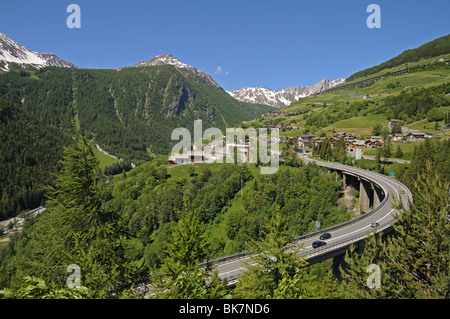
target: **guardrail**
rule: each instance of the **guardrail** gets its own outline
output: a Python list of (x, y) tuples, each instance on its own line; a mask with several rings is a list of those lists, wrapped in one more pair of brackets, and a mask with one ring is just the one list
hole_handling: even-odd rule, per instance
[[(305, 256), (306, 261), (307, 260), (326, 251), (332, 251), (337, 249), (343, 246), (348, 246), (353, 243), (365, 239), (370, 231), (360, 233), (344, 239), (342, 239), (334, 243), (316, 248), (306, 250), (299, 253), (300, 256)], [(379, 233), (393, 226), (397, 219), (393, 218), (388, 221), (381, 224), (377, 227), (373, 228), (372, 234), (374, 232)], [(228, 280), (227, 281), (228, 284), (234, 284), (238, 279), (241, 275), (241, 273), (230, 275), (223, 278)], [(239, 270), (234, 270), (229, 273), (238, 271)]]
[[(307, 255), (307, 257), (312, 257), (316, 254), (328, 250), (334, 250), (343, 244), (347, 247), (350, 243), (359, 241), (367, 237), (367, 234), (372, 232), (368, 231), (366, 232), (361, 232), (358, 234), (340, 240), (331, 244), (327, 244), (327, 245), (301, 252), (300, 255), (304, 256)], [(386, 229), (392, 227), (395, 223), (397, 219), (393, 218), (388, 221), (381, 224), (378, 227), (374, 227), (372, 233), (379, 233)]]

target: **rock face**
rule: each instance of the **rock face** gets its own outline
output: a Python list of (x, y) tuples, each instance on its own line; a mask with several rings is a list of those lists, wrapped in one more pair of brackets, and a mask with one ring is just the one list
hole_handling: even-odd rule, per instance
[(253, 87), (251, 88), (245, 88), (234, 91), (226, 91), (233, 97), (240, 101), (257, 104), (262, 104), (280, 108), (288, 105), (296, 101), (300, 98), (319, 93), (323, 91), (345, 82), (345, 79), (338, 79), (330, 82), (327, 78), (318, 83), (308, 87), (291, 87), (280, 90), (273, 90), (266, 88)]
[(20, 68), (28, 68), (26, 67), (40, 68), (50, 66), (64, 67), (71, 68), (75, 68), (76, 66), (69, 62), (63, 60), (51, 53), (40, 53), (32, 51), (26, 48), (12, 40), (0, 32), (0, 70), (5, 72), (9, 71), (12, 63), (13, 63)]

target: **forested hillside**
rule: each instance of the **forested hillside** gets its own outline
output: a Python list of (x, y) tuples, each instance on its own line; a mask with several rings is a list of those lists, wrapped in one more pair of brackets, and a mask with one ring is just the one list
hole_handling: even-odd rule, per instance
[[(61, 265), (77, 260), (80, 265), (88, 261), (79, 260), (77, 249), (83, 249), (82, 254), (106, 254), (97, 257), (105, 262), (105, 267), (112, 267), (115, 263), (106, 257), (111, 253), (108, 249), (123, 249), (122, 256), (116, 255), (117, 260), (124, 257), (121, 270), (140, 265), (139, 274), (148, 276), (161, 266), (168, 257), (166, 251), (174, 227), (190, 212), (194, 212), (200, 222), (206, 226), (205, 249), (209, 258), (239, 251), (245, 249), (246, 242), (265, 238), (263, 227), (267, 221), (278, 212), (288, 221), (290, 237), (308, 232), (316, 220), (320, 219), (324, 227), (349, 219), (351, 215), (342, 207), (336, 207), (338, 199), (342, 196), (339, 178), (315, 166), (295, 167), (284, 166), (273, 176), (260, 175), (259, 171), (245, 165), (232, 164), (206, 165), (184, 176), (156, 163), (149, 162), (130, 171), (117, 176), (107, 183), (97, 176), (98, 164), (92, 152), (92, 146), (83, 138), (67, 150), (63, 168), (56, 181), (54, 190), (48, 194), (50, 198), (47, 210), (24, 229), (24, 233), (13, 241), (2, 257), (0, 286), (17, 288), (26, 276), (38, 277), (58, 284), (66, 271), (47, 271), (47, 264)], [(113, 242), (102, 248), (102, 240), (121, 233)], [(96, 243), (100, 250), (89, 252), (89, 242)], [(93, 281), (89, 286), (93, 293), (99, 293)], [(49, 232), (56, 232), (53, 240), (48, 241)], [(44, 252), (45, 257), (35, 255), (36, 249)], [(105, 232), (100, 239), (92, 235), (93, 231), (97, 234)], [(40, 267), (27, 267), (31, 263), (38, 263)], [(83, 272), (91, 272), (86, 267)]]
[(271, 107), (243, 103), (235, 100), (222, 89), (205, 82), (199, 76), (182, 74), (173, 65), (151, 66), (118, 70), (67, 69), (52, 67), (36, 70), (23, 70), (0, 74), (0, 95), (12, 101), (44, 123), (66, 130), (73, 131), (73, 123), (82, 131), (87, 133), (106, 151), (124, 159), (132, 159), (136, 162), (150, 160), (149, 153), (168, 154), (171, 148), (171, 133), (174, 128), (181, 127), (192, 129), (194, 119), (202, 119), (204, 127), (217, 127), (221, 129), (231, 127), (244, 120), (249, 120), (272, 109)]
[(35, 208), (43, 203), (44, 195), (44, 189), (53, 179), (52, 174), (57, 172), (60, 167), (58, 161), (62, 159), (63, 147), (70, 143), (71, 139), (58, 130), (40, 122), (5, 99), (0, 98), (0, 199), (0, 220), (16, 216), (23, 210)]
[(206, 224), (211, 235), (210, 244), (210, 258), (245, 250), (245, 241), (261, 237), (261, 228), (266, 218), (272, 216), (278, 208), (290, 223), (289, 231), (292, 237), (308, 232), (313, 227), (315, 220), (320, 220), (326, 226), (347, 220), (350, 216), (343, 207), (337, 206), (338, 199), (342, 196), (339, 181), (333, 176), (329, 176), (317, 168), (308, 166), (303, 168), (282, 167), (278, 173), (271, 176), (263, 176), (246, 166), (226, 164), (198, 167), (193, 176), (187, 175), (183, 178), (171, 178), (171, 171), (178, 168), (167, 169), (148, 163), (127, 173), (126, 178), (118, 177), (108, 184), (111, 200), (105, 204), (120, 212), (124, 224), (134, 239), (132, 244), (142, 248), (137, 256), (143, 257), (149, 265), (163, 259), (161, 253), (167, 239), (169, 226), (178, 220), (180, 214), (187, 209), (193, 209), (200, 220)]

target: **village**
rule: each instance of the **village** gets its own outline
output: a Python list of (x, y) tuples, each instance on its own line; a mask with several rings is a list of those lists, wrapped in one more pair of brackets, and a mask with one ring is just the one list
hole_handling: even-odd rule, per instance
[[(384, 141), (383, 137), (379, 135), (363, 138), (356, 134), (344, 132), (339, 132), (328, 139), (333, 150), (337, 141), (344, 139), (346, 146), (346, 154), (357, 159), (362, 159), (363, 149), (369, 149), (381, 147), (384, 145)], [(420, 142), (426, 140), (424, 139), (434, 137), (433, 133), (424, 133), (417, 130), (412, 130), (407, 127), (402, 125), (402, 121), (395, 119), (388, 120), (388, 126), (389, 137), (392, 142)], [(315, 147), (316, 147), (328, 137), (318, 137), (311, 133), (297, 136), (298, 152), (303, 156), (311, 156)]]
[[(358, 159), (363, 158), (364, 150), (378, 148), (383, 146), (385, 142), (383, 136), (377, 135), (366, 137), (347, 132), (337, 132), (332, 137), (322, 136), (317, 136), (310, 132), (295, 137), (279, 134), (275, 136), (270, 136), (265, 139), (265, 145), (269, 151), (271, 143), (276, 143), (281, 146), (283, 143), (292, 144), (296, 144), (299, 156), (302, 157), (308, 157), (313, 155), (314, 151), (321, 143), (327, 139), (332, 149), (334, 149), (338, 141), (344, 140), (346, 147), (346, 155)], [(252, 147), (256, 148), (257, 143), (256, 138), (250, 138), (247, 136), (244, 142), (240, 143), (230, 142), (221, 143), (213, 142), (202, 144), (202, 149), (198, 149), (194, 146), (190, 152), (179, 154), (172, 154), (169, 158), (169, 166), (173, 166), (178, 164), (207, 162), (211, 163), (216, 162), (229, 162), (226, 155), (233, 154), (234, 148), (236, 150), (238, 162), (254, 162), (250, 156)], [(416, 131), (403, 125), (403, 121), (396, 119), (389, 119), (387, 126), (389, 135), (387, 136), (391, 142), (405, 143), (412, 142), (420, 142), (426, 139), (435, 137), (432, 133)], [(281, 132), (289, 131), (297, 128), (290, 126), (284, 126), (278, 123), (269, 123), (264, 124), (266, 129), (277, 129)], [(279, 147), (279, 149), (271, 152), (281, 155), (283, 147)], [(450, 128), (446, 126), (441, 130), (449, 130)], [(282, 112), (282, 116), (289, 112)]]

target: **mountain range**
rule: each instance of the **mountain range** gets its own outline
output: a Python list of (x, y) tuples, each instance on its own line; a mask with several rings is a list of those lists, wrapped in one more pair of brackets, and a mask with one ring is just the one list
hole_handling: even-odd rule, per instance
[(64, 60), (51, 53), (40, 53), (32, 51), (12, 40), (1, 32), (0, 35), (0, 71), (9, 71), (11, 68), (11, 64), (15, 65), (19, 68), (24, 68), (31, 67), (39, 69), (44, 67), (51, 66), (73, 68), (77, 67), (71, 63)]
[(232, 96), (238, 100), (243, 102), (261, 104), (267, 105), (278, 108), (289, 105), (301, 98), (320, 93), (323, 91), (345, 82), (345, 79), (342, 78), (331, 81), (328, 79), (324, 79), (318, 83), (308, 87), (291, 87), (280, 90), (272, 90), (267, 88), (253, 87), (249, 87), (234, 91), (226, 91)]
[[(278, 108), (286, 106), (300, 98), (316, 94), (346, 81), (343, 79), (338, 79), (331, 81), (324, 79), (318, 83), (307, 87), (291, 87), (280, 90), (274, 90), (266, 88), (253, 87), (240, 89), (235, 91), (225, 91), (234, 98), (242, 102), (266, 105)], [(69, 68), (76, 68), (76, 66), (69, 62), (62, 59), (51, 53), (40, 53), (32, 51), (26, 48), (12, 40), (0, 32), (0, 71), (8, 72), (11, 68), (16, 68), (23, 69), (29, 67), (37, 68), (38, 69), (49, 66), (53, 66)], [(135, 67), (146, 67), (153, 66), (170, 65), (174, 66), (177, 70), (185, 75), (195, 75), (199, 81), (210, 84), (220, 89), (220, 87), (211, 76), (193, 67), (182, 62), (175, 57), (169, 54), (163, 54), (146, 61), (141, 62), (135, 65), (116, 69), (118, 71), (128, 68)]]

